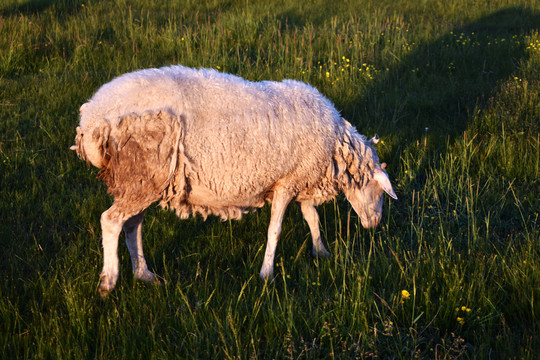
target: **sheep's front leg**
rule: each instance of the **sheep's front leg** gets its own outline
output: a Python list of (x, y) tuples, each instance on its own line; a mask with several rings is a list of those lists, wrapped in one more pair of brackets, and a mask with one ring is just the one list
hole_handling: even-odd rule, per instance
[(275, 190), (272, 202), (271, 213), (271, 218), (268, 230), (268, 237), (263, 264), (260, 273), (261, 280), (262, 279), (270, 278), (273, 274), (273, 265), (276, 247), (280, 235), (283, 217), (287, 206), (292, 198), (291, 195), (282, 190)]
[(324, 245), (321, 240), (321, 236), (319, 226), (319, 217), (315, 207), (311, 203), (305, 202), (301, 202), (301, 210), (304, 217), (309, 226), (312, 238), (313, 247), (312, 250), (312, 256), (317, 257), (329, 256), (330, 254), (326, 249)]
[(126, 244), (130, 254), (134, 276), (138, 279), (147, 282), (159, 282), (155, 274), (149, 271), (144, 257), (142, 241), (142, 225), (145, 213), (145, 210), (139, 214), (132, 217), (126, 221), (123, 227), (125, 235)]
[(119, 268), (117, 252), (118, 242), (118, 238), (125, 220), (122, 216), (122, 213), (116, 204), (114, 204), (110, 208), (101, 215), (101, 221), (102, 233), (103, 259), (104, 263), (100, 278), (99, 292), (101, 296), (105, 296), (114, 289), (119, 273)]

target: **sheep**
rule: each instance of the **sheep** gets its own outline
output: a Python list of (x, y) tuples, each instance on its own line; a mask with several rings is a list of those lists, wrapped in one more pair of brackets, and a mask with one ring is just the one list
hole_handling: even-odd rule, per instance
[(159, 202), (161, 206), (175, 210), (181, 220), (199, 213), (205, 219), (210, 213), (226, 219), (239, 219), (245, 212), (261, 207), (267, 202), (271, 202), (271, 216), (265, 253), (260, 275), (263, 280), (273, 276), (273, 262), (285, 209), (292, 200), (297, 201), (310, 230), (313, 256), (329, 255), (321, 239), (318, 214), (315, 207), (343, 192), (366, 229), (378, 225), (381, 218), (383, 193), (397, 199), (385, 169), (386, 164), (380, 164), (374, 145), (379, 139), (368, 140), (340, 115), (331, 102), (312, 86), (295, 80), (251, 82), (234, 75), (218, 72), (212, 69), (193, 69), (178, 65), (157, 69), (145, 69), (122, 75), (102, 86), (80, 109), (80, 123), (76, 130), (75, 145), (71, 147), (80, 158), (100, 169), (97, 177), (104, 181), (114, 199), (113, 205), (101, 215), (104, 265), (100, 278), (99, 292), (104, 296), (114, 289), (119, 271), (117, 252), (119, 234), (123, 228), (135, 278), (149, 282), (158, 282), (157, 276), (148, 270), (142, 248), (142, 224), (145, 211), (152, 203)]

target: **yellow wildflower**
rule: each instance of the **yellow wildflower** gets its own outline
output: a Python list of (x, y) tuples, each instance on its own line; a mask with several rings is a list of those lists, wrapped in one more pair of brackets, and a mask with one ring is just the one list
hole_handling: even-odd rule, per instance
[(402, 300), (408, 300), (410, 297), (410, 293), (406, 290), (402, 290), (401, 293)]

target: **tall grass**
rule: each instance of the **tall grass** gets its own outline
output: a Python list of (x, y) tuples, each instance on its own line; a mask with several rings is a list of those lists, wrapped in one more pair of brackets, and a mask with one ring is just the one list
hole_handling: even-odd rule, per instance
[[(540, 7), (533, 1), (367, 1), (290, 3), (279, 1), (29, 1), (9, 1), (0, 6), (0, 242), (2, 249), (0, 297), (0, 358), (403, 358), (450, 359), (461, 358), (535, 358), (540, 348), (539, 174), (540, 156)], [(79, 106), (102, 84), (123, 72), (178, 63), (195, 67), (211, 67), (253, 80), (292, 78), (310, 82), (328, 96), (361, 133), (381, 136), (377, 151), (385, 162), (400, 200), (385, 202), (383, 223), (375, 230), (365, 230), (343, 197), (320, 207), (321, 225), (331, 258), (311, 259), (309, 230), (296, 206), (288, 208), (276, 257), (276, 277), (263, 285), (257, 275), (263, 255), (270, 212), (268, 206), (233, 223), (196, 218), (180, 222), (173, 214), (152, 206), (144, 224), (145, 250), (152, 270), (162, 277), (162, 286), (150, 286), (132, 280), (128, 251), (120, 245), (121, 276), (117, 289), (105, 300), (97, 295), (98, 276), (102, 265), (99, 216), (112, 203), (95, 174), (68, 149), (73, 141)]]

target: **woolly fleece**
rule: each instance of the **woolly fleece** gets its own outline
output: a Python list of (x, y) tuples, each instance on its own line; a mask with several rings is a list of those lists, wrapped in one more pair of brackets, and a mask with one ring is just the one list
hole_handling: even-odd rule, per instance
[[(292, 193), (299, 202), (310, 198), (317, 205), (332, 198), (342, 188), (360, 184), (379, 163), (375, 150), (349, 123), (342, 119), (332, 103), (310, 85), (294, 80), (251, 82), (234, 75), (221, 73), (210, 69), (193, 69), (180, 66), (158, 69), (147, 69), (123, 75), (102, 86), (90, 100), (81, 107), (80, 133), (94, 135), (83, 137), (85, 157), (99, 169), (103, 166), (106, 143), (111, 129), (116, 143), (123, 144), (125, 138), (143, 145), (143, 141), (133, 139), (138, 127), (143, 130), (145, 125), (137, 116), (143, 116), (150, 124), (157, 121), (147, 112), (171, 114), (156, 127), (164, 132), (182, 131), (181, 145), (185, 164), (176, 166), (182, 174), (175, 174), (175, 191), (170, 185), (161, 200), (163, 205), (170, 203), (183, 219), (196, 211), (205, 217), (212, 213), (224, 218), (239, 218), (249, 207), (262, 207), (278, 183)], [(122, 185), (124, 194), (134, 181), (136, 163), (125, 167), (128, 171)], [(158, 142), (154, 141), (151, 146), (140, 146), (141, 153), (131, 156), (141, 166), (147, 152), (158, 147)], [(169, 164), (151, 161), (156, 174)], [(183, 182), (182, 186), (189, 184), (189, 195), (177, 186)], [(120, 190), (113, 190), (115, 197), (120, 195)], [(171, 129), (176, 122), (181, 129)], [(122, 177), (118, 168), (116, 178)]]

